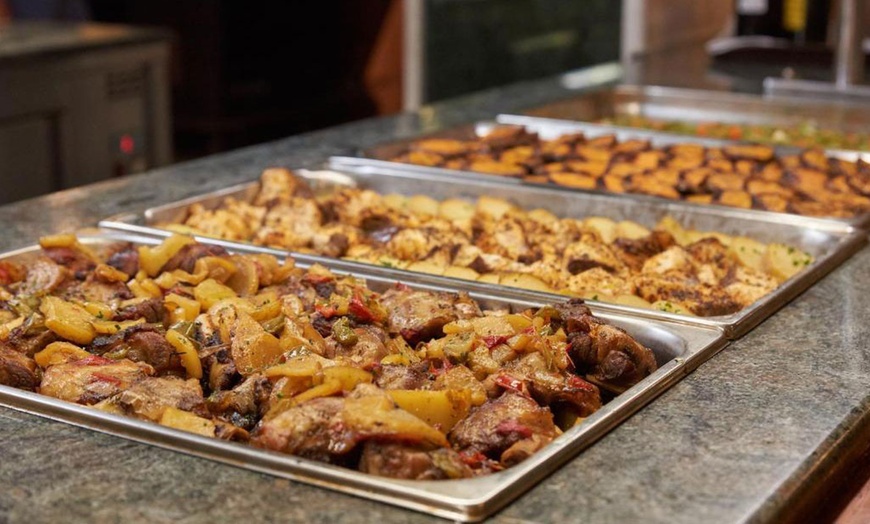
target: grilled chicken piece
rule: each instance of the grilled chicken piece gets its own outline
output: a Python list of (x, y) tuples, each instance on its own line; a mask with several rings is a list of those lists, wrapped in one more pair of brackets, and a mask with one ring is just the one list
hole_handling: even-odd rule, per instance
[(344, 455), (355, 447), (358, 437), (345, 429), (341, 417), (345, 402), (343, 398), (329, 397), (320, 397), (292, 407), (271, 418), (264, 419), (252, 434), (251, 443), (255, 446), (278, 451), (328, 463), (341, 463)]
[(123, 413), (147, 420), (157, 422), (168, 407), (173, 407), (184, 411), (188, 411), (205, 418), (211, 418), (205, 403), (202, 390), (197, 379), (184, 380), (177, 377), (148, 377), (137, 382), (127, 389), (114, 396), (99, 403), (95, 407), (106, 410), (113, 411), (117, 409)]
[(138, 250), (131, 246), (129, 246), (112, 254), (106, 262), (109, 266), (119, 270), (130, 276), (134, 276), (139, 271), (139, 259)]
[(168, 372), (181, 372), (183, 367), (175, 349), (169, 344), (161, 330), (157, 326), (146, 324), (138, 324), (112, 335), (96, 337), (88, 349), (93, 353), (115, 359), (125, 358), (137, 362), (143, 362), (153, 366), (154, 370), (160, 374)]
[(698, 316), (714, 316), (731, 314), (741, 309), (740, 304), (723, 289), (677, 274), (666, 274), (664, 275), (642, 275), (635, 280), (639, 295), (646, 300), (653, 302), (662, 300), (679, 304)]
[(19, 295), (43, 295), (51, 293), (56, 289), (66, 280), (72, 277), (71, 273), (67, 268), (62, 266), (47, 258), (40, 257), (28, 268), (27, 277), (18, 292)]
[(72, 280), (68, 280), (60, 286), (56, 294), (65, 299), (86, 302), (96, 302), (106, 304), (116, 300), (126, 300), (134, 297), (129, 288), (122, 282), (106, 282), (96, 277), (94, 273), (89, 273), (84, 281)]
[(624, 266), (611, 248), (601, 242), (595, 233), (584, 232), (579, 239), (566, 247), (563, 256), (566, 263), (565, 267), (570, 274), (575, 275), (594, 268), (599, 267), (610, 273), (618, 273)]
[(601, 293), (613, 296), (634, 294), (634, 286), (628, 280), (612, 275), (602, 268), (596, 267), (571, 276), (567, 281), (567, 286), (570, 291), (577, 294), (595, 299), (594, 295)]
[(2, 344), (11, 349), (27, 357), (31, 357), (51, 343), (59, 339), (57, 335), (45, 327), (43, 323), (44, 320), (41, 314), (36, 313), (29, 316), (23, 324), (13, 329), (7, 338)]
[(306, 182), (302, 179), (293, 175), (289, 170), (282, 168), (271, 168), (265, 170), (260, 179), (260, 190), (255, 200), (254, 205), (272, 207), (281, 203), (287, 203), (289, 199), (294, 196), (311, 196), (311, 191)]
[(162, 325), (165, 319), (167, 313), (162, 300), (158, 298), (149, 298), (122, 308), (117, 311), (112, 320), (121, 321), (143, 318), (146, 323)]
[(390, 333), (401, 335), (412, 347), (422, 341), (427, 341), (442, 334), (444, 325), (457, 320), (478, 317), (482, 315), (478, 305), (464, 293), (455, 294), (443, 292), (416, 291), (404, 286), (396, 286), (383, 294), (380, 299), (381, 304), (389, 313)]
[(251, 429), (256, 424), (268, 402), (272, 384), (268, 380), (259, 375), (253, 375), (231, 390), (227, 391), (216, 391), (209, 396), (207, 400), (209, 411), (219, 418), (236, 426), (246, 429)]
[(40, 371), (35, 361), (31, 358), (9, 348), (0, 345), (0, 384), (30, 391), (35, 391), (40, 383)]
[[(472, 411), (470, 415), (458, 423), (450, 433), (449, 438), (454, 447), (462, 452), (479, 452), (492, 459), (513, 463), (527, 456), (530, 449), (538, 450), (558, 435), (558, 431), (553, 421), (552, 412), (539, 406), (535, 401), (522, 395), (507, 391), (495, 400), (491, 400)], [(524, 448), (521, 458), (516, 452), (520, 447)]]
[(347, 345), (340, 342), (333, 336), (326, 338), (326, 351), (323, 356), (332, 359), (345, 359), (356, 366), (365, 368), (375, 365), (390, 353), (386, 345), (389, 338), (384, 330), (374, 325), (363, 325), (352, 330), (354, 335)]
[(400, 444), (371, 441), (365, 443), (360, 460), (359, 469), (363, 472), (385, 477), (415, 480), (436, 480), (466, 478), (473, 476), (473, 472), (462, 460), (461, 456), (451, 449), (444, 448), (428, 451)]
[(183, 246), (161, 269), (161, 273), (179, 269), (192, 274), (197, 260), (207, 256), (226, 256), (227, 252), (223, 247), (212, 245), (194, 243)]
[(778, 286), (778, 282), (773, 278), (760, 272), (747, 267), (735, 266), (722, 281), (725, 286), (725, 291), (737, 302), (743, 307), (749, 306), (766, 295), (774, 290)]
[(39, 392), (49, 396), (81, 404), (90, 405), (95, 404), (128, 389), (137, 382), (153, 374), (154, 370), (150, 365), (125, 359), (116, 361), (94, 355), (80, 360), (48, 367), (44, 372)]
[[(525, 382), (532, 396), (539, 404), (544, 405), (566, 404), (571, 406), (578, 415), (584, 417), (592, 414), (601, 407), (601, 399), (599, 391), (596, 386), (577, 376), (556, 372), (551, 367), (540, 352), (534, 352), (526, 355), (508, 366), (510, 370), (509, 375)], [(489, 380), (496, 376), (496, 381), (504, 377), (493, 375), (487, 379)]]
[(658, 254), (675, 245), (676, 241), (670, 233), (663, 231), (653, 231), (648, 236), (638, 239), (618, 238), (614, 241), (612, 249), (626, 266), (636, 271), (642, 268), (646, 260)]
[(51, 247), (42, 249), (44, 256), (56, 263), (66, 268), (77, 278), (84, 278), (83, 275), (95, 268), (96, 262), (91, 258), (80, 250), (68, 247)]
[(255, 234), (255, 242), (289, 248), (305, 248), (310, 246), (316, 233), (320, 227), (323, 220), (321, 210), (313, 200), (300, 198), (293, 198), (288, 202), (279, 204), (271, 208), (265, 216), (263, 227)]
[(739, 265), (738, 261), (731, 251), (718, 239), (714, 237), (707, 237), (688, 245), (685, 249), (688, 255), (692, 257), (696, 264), (708, 265), (712, 267), (716, 275), (717, 279), (722, 279)]
[(374, 383), (379, 387), (386, 390), (397, 389), (405, 390), (422, 389), (429, 389), (433, 383), (430, 378), (428, 362), (421, 362), (420, 364), (408, 366), (402, 365), (381, 365), (374, 368)]

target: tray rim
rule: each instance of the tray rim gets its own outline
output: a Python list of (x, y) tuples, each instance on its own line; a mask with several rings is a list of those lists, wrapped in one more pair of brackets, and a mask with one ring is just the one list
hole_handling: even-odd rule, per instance
[[(447, 519), (472, 522), (484, 519), (513, 501), (589, 447), (730, 343), (721, 329), (690, 325), (602, 310), (594, 304), (590, 304), (591, 310), (611, 321), (651, 324), (683, 343), (682, 350), (652, 374), (606, 404), (588, 419), (587, 423), (569, 430), (527, 460), (503, 472), (482, 477), (449, 481), (414, 481), (390, 479), (294, 456), (185, 432), (151, 422), (106, 412), (36, 393), (0, 385), (0, 405), (20, 411), (84, 428), (199, 457), (425, 513)], [(151, 245), (159, 243), (160, 239), (109, 231), (101, 234), (81, 235), (80, 240), (85, 244), (127, 242)], [(546, 304), (538, 298), (502, 290), (494, 293), (471, 293), (485, 299), (519, 303), (525, 307), (530, 303)], [(416, 277), (408, 285), (453, 291), (463, 290), (444, 286), (422, 274), (410, 273)], [(0, 254), (0, 260), (36, 253), (41, 249), (37, 244)], [(391, 280), (390, 276), (353, 273), (358, 276), (382, 281)], [(450, 488), (462, 482), (460, 494), (450, 493)]]

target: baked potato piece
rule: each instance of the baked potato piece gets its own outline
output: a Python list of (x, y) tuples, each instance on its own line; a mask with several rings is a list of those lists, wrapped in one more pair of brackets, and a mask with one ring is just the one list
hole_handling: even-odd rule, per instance
[(734, 166), (732, 162), (727, 159), (723, 158), (721, 159), (717, 159), (707, 160), (705, 166), (715, 171), (722, 173), (730, 174), (734, 172)]
[(664, 160), (664, 155), (659, 151), (647, 151), (637, 154), (632, 162), (640, 171), (650, 170), (658, 168)]
[(761, 162), (768, 162), (774, 158), (774, 150), (771, 146), (756, 144), (737, 144), (726, 146), (722, 148), (724, 154), (728, 157), (734, 160), (746, 159)]
[(648, 140), (634, 139), (630, 139), (617, 143), (613, 149), (615, 153), (634, 153), (650, 149), (650, 143)]
[(494, 150), (499, 150), (508, 147), (516, 146), (533, 143), (538, 140), (537, 134), (528, 132), (523, 126), (505, 125), (499, 125), (491, 129), (489, 133), (478, 140), (485, 149)]
[(507, 149), (502, 152), (499, 158), (500, 162), (508, 164), (523, 164), (527, 165), (535, 163), (536, 151), (533, 146), (525, 145)]
[[(680, 144), (675, 144), (667, 147), (666, 151), (670, 154), (677, 157), (694, 158), (705, 158), (705, 147), (699, 144), (682, 143)], [(714, 150), (708, 149), (707, 152), (708, 153)]]
[(758, 178), (756, 179), (751, 179), (746, 181), (746, 189), (752, 196), (772, 194), (779, 195), (787, 199), (792, 197), (795, 194), (793, 190), (777, 182), (773, 182)]
[(586, 142), (588, 146), (593, 148), (610, 149), (614, 148), (618, 142), (615, 134), (609, 134), (592, 138), (588, 138)]
[(616, 193), (625, 193), (627, 190), (627, 181), (631, 178), (607, 173), (599, 180), (600, 186), (604, 190)]
[(734, 165), (737, 174), (745, 178), (753, 175), (756, 170), (758, 163), (748, 160), (737, 160)]
[(636, 173), (640, 173), (646, 169), (630, 162), (622, 161), (616, 161), (611, 164), (607, 170), (606, 174), (621, 177), (626, 177)]
[(533, 184), (549, 184), (550, 180), (549, 176), (545, 174), (534, 174), (532, 175), (526, 175), (523, 179), (525, 182)]
[(674, 169), (681, 170), (695, 169), (703, 165), (704, 161), (703, 157), (685, 157), (677, 156), (670, 159), (666, 162), (667, 167)]
[(709, 194), (696, 194), (694, 195), (687, 195), (685, 198), (686, 201), (699, 204), (709, 204), (713, 202), (713, 195)]
[(432, 152), (424, 151), (409, 151), (406, 156), (400, 157), (396, 161), (419, 165), (433, 167), (443, 165), (445, 160), (443, 156)]

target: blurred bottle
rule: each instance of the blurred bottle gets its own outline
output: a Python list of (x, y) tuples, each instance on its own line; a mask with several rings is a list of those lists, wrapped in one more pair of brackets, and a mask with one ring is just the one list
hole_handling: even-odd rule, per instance
[(826, 39), (830, 7), (830, 0), (737, 0), (735, 7), (737, 18), (737, 34), (741, 36), (750, 36), (761, 35), (787, 39), (795, 44), (814, 43), (824, 43)]

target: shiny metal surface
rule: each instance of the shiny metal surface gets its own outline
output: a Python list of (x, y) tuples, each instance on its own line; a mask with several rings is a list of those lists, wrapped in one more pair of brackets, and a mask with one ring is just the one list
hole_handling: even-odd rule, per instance
[[(600, 215), (617, 221), (632, 220), (650, 228), (666, 216), (672, 216), (686, 228), (752, 237), (763, 242), (780, 242), (798, 247), (814, 256), (815, 263), (754, 304), (734, 314), (714, 317), (693, 317), (656, 310), (610, 304), (602, 307), (634, 315), (720, 328), (731, 338), (740, 337), (845, 260), (867, 242), (867, 235), (843, 222), (719, 206), (703, 206), (652, 197), (625, 198), (616, 195), (580, 192), (560, 188), (501, 183), (501, 176), (466, 174), (459, 178), (425, 170), (408, 170), (406, 165), (348, 157), (333, 157), (328, 166), (336, 171), (299, 171), (299, 175), (312, 180), (320, 190), (329, 190), (323, 180), (338, 180), (380, 192), (410, 195), (423, 193), (436, 199), (461, 198), (472, 200), (484, 195), (506, 199), (525, 209), (545, 208), (558, 216), (578, 218)], [(156, 228), (156, 224), (184, 221), (190, 204), (197, 202), (208, 208), (218, 206), (226, 196), (250, 200), (256, 190), (256, 182), (146, 210), (143, 214), (128, 214), (112, 217), (100, 223), (101, 227), (138, 234), (168, 236), (170, 232)], [(353, 271), (377, 271), (396, 279), (413, 278), (411, 272), (356, 262), (338, 261), (311, 255), (296, 255), (297, 260), (329, 263)], [(502, 286), (444, 277), (429, 276), (447, 286), (488, 292), (507, 289)], [(287, 251), (204, 237), (198, 240), (237, 250), (285, 255)], [(561, 300), (563, 296), (529, 291), (512, 290), (549, 301)]]
[[(724, 347), (728, 343), (721, 330), (637, 317), (607, 310), (591, 303), (594, 314), (625, 329), (655, 352), (660, 369), (610, 402), (580, 425), (567, 431), (546, 447), (515, 467), (493, 475), (471, 479), (444, 481), (407, 481), (378, 477), (322, 463), (176, 430), (156, 424), (117, 415), (6, 386), (0, 386), (0, 404), (5, 406), (94, 430), (225, 463), (404, 507), (445, 518), (464, 521), (481, 520), (505, 505), (595, 441)], [(486, 308), (519, 310), (551, 303), (555, 297), (547, 296), (539, 300), (503, 289), (492, 292), (471, 291), (470, 295)], [(159, 243), (160, 239), (109, 232), (81, 238), (82, 242), (92, 246), (103, 246), (112, 242)], [(409, 273), (403, 281), (415, 288), (450, 291), (458, 289), (423, 275)], [(353, 272), (368, 281), (372, 289), (383, 289), (396, 283), (392, 275)], [(1, 255), (0, 260), (28, 261), (39, 253), (38, 245)], [(347, 268), (333, 267), (336, 272), (345, 273)], [(297, 258), (297, 264), (303, 267), (308, 265)]]

